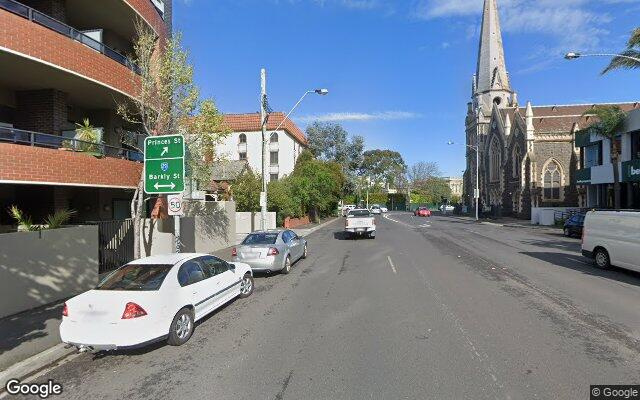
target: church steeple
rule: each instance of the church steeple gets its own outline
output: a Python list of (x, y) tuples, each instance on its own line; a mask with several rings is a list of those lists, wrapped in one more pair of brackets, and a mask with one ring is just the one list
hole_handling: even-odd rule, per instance
[(506, 68), (503, 45), (498, 11), (497, 0), (485, 0), (484, 4), (476, 77), (476, 82), (474, 95), (477, 105), (486, 110), (491, 109), (494, 104), (504, 107), (510, 106), (512, 90), (510, 85), (509, 78)]

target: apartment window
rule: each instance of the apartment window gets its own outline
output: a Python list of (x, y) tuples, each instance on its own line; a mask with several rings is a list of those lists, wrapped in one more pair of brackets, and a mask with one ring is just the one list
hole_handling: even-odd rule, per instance
[(584, 157), (583, 168), (589, 168), (595, 166), (601, 165), (602, 147), (601, 141), (597, 143), (584, 147)]
[(631, 135), (631, 158), (634, 159), (640, 159), (640, 132), (636, 132)]
[(543, 177), (544, 193), (544, 197), (549, 200), (559, 200), (560, 198), (561, 174), (559, 166), (555, 161), (551, 161), (545, 169)]
[(273, 132), (271, 136), (270, 137), (270, 142), (273, 143), (277, 143), (278, 141), (278, 134), (277, 132)]
[(271, 152), (270, 153), (270, 165), (278, 165), (278, 151), (273, 151)]
[(240, 152), (239, 155), (239, 160), (247, 160), (247, 153), (245, 152)]
[(278, 175), (277, 173), (273, 173), (271, 174), (270, 175), (270, 181), (277, 181), (278, 179)]
[(242, 144), (247, 142), (246, 133), (245, 135), (244, 133), (239, 135), (239, 143)]

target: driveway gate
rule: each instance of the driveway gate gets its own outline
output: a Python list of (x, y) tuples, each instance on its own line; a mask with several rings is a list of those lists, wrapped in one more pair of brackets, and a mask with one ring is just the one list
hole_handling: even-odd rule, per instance
[(114, 270), (134, 259), (134, 238), (133, 219), (127, 219), (123, 220), (103, 221), (96, 222), (99, 228), (99, 272), (100, 274)]

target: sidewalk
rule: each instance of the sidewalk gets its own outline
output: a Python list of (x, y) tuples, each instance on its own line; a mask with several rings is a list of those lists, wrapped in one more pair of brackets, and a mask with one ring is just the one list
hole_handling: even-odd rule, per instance
[(306, 236), (328, 225), (338, 219), (338, 217), (331, 217), (323, 220), (319, 223), (313, 223), (300, 226), (296, 228), (291, 229), (299, 236)]
[[(552, 233), (562, 233), (562, 229), (555, 226), (548, 226), (531, 224), (530, 220), (524, 220), (507, 217), (498, 218), (490, 220), (488, 219), (480, 219), (479, 223), (481, 224), (505, 227), (532, 229), (546, 231)], [(476, 222), (475, 217), (452, 215), (443, 215), (441, 216), (472, 222)]]

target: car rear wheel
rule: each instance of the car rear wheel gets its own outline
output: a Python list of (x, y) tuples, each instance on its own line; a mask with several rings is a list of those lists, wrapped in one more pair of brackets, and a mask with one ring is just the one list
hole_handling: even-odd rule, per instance
[(605, 269), (610, 267), (610, 258), (607, 251), (603, 248), (599, 248), (595, 251), (594, 256), (595, 262), (598, 267), (602, 269)]
[(282, 271), (283, 274), (289, 274), (291, 270), (291, 263), (290, 258), (288, 255), (285, 260), (285, 263), (283, 268)]
[(243, 278), (241, 282), (240, 291), (240, 297), (243, 298), (249, 297), (253, 292), (254, 288), (254, 282), (253, 278), (250, 273), (246, 273)]
[(187, 342), (190, 338), (194, 329), (194, 319), (193, 312), (187, 308), (183, 308), (177, 313), (172, 322), (167, 342), (170, 345), (175, 346), (179, 346)]

